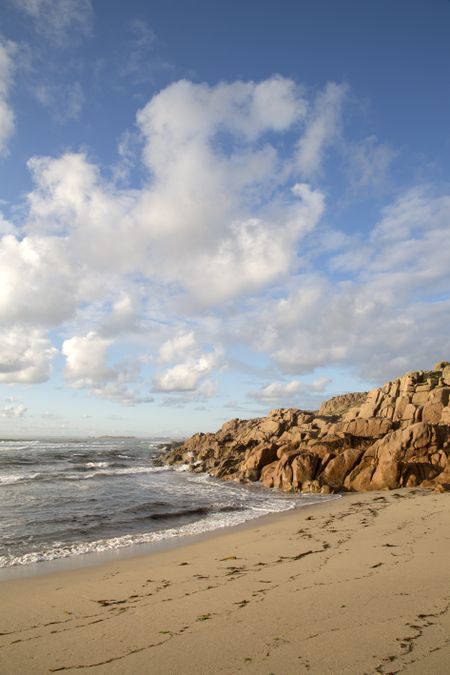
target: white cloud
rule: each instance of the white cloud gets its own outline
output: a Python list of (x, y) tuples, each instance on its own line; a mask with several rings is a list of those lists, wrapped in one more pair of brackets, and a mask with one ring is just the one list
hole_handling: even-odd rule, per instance
[[(154, 391), (159, 392), (187, 392), (196, 390), (204, 383), (204, 379), (213, 369), (216, 365), (218, 360), (218, 355), (216, 351), (202, 354), (196, 358), (191, 358), (184, 362), (177, 364), (163, 372), (156, 375), (154, 379)], [(209, 382), (205, 389), (208, 392), (212, 391)]]
[(12, 323), (25, 322), (37, 325), (57, 325), (72, 315), (76, 306), (76, 285), (74, 269), (67, 259), (67, 242), (56, 238), (26, 237), (20, 241), (10, 234), (0, 239), (0, 286), (2, 290), (0, 297), (0, 320)]
[(24, 416), (27, 411), (27, 409), (23, 404), (19, 403), (14, 399), (6, 399), (4, 407), (0, 407), (0, 417), (12, 419), (13, 418), (19, 418)]
[(15, 124), (14, 113), (9, 101), (9, 95), (12, 83), (13, 65), (13, 58), (17, 50), (15, 42), (3, 40), (0, 35), (0, 156), (5, 155), (7, 151), (7, 144), (14, 131)]
[(16, 235), (17, 233), (17, 229), (15, 225), (4, 217), (2, 213), (0, 211), (0, 238), (5, 235), (10, 234)]
[(331, 378), (327, 377), (321, 377), (314, 381), (309, 385), (310, 390), (317, 393), (324, 393), (326, 390), (328, 386), (332, 381)]
[[(256, 304), (251, 316), (242, 327), (244, 339), (250, 338), (256, 348), (269, 352), (275, 363), (285, 374), (298, 375), (326, 366), (339, 365), (355, 370), (360, 375), (376, 381), (391, 377), (408, 368), (426, 367), (450, 352), (450, 272), (447, 247), (442, 244), (450, 239), (450, 196), (433, 194), (422, 188), (415, 188), (399, 196), (394, 203), (384, 209), (381, 219), (374, 227), (361, 257), (358, 240), (347, 240), (345, 256), (339, 256), (339, 280), (333, 279), (333, 272), (326, 268), (291, 279), (283, 298)], [(359, 259), (359, 265), (354, 266), (354, 258)]]
[(82, 154), (66, 154), (56, 160), (48, 157), (33, 158), (29, 163), (37, 187), (29, 194), (29, 231), (33, 233), (68, 235), (72, 254), (96, 270), (139, 273), (156, 282), (174, 284), (187, 292), (191, 301), (209, 304), (257, 291), (285, 275), (296, 260), (296, 249), (302, 239), (317, 223), (323, 213), (324, 201), (322, 193), (296, 181), (294, 164), (277, 150), (277, 137), (298, 129), (305, 115), (306, 103), (301, 90), (291, 80), (275, 77), (261, 83), (238, 82), (210, 87), (183, 81), (171, 85), (155, 96), (137, 115), (144, 142), (144, 158), (151, 172), (151, 180), (139, 190), (121, 190), (102, 179), (99, 169)]
[(113, 337), (136, 332), (140, 332), (141, 328), (139, 321), (139, 301), (131, 292), (127, 292), (123, 290), (115, 300), (111, 303), (111, 307), (109, 312), (104, 311), (105, 316), (102, 319), (99, 328), (99, 333), (104, 337)]
[(75, 40), (78, 35), (85, 36), (91, 32), (93, 19), (93, 10), (91, 0), (9, 0), (15, 7), (32, 18), (37, 31), (51, 41), (59, 46), (63, 46)]
[(117, 402), (118, 403), (123, 406), (134, 407), (132, 406), (153, 402), (154, 400), (153, 396), (142, 395), (129, 385), (127, 381), (122, 382), (117, 381), (115, 382), (108, 382), (104, 383), (100, 386), (93, 387), (90, 391), (95, 396)]
[(56, 349), (51, 344), (47, 336), (37, 329), (32, 329), (17, 326), (0, 330), (0, 383), (41, 383), (47, 381), (51, 374), (51, 362), (56, 353)]
[(340, 133), (342, 107), (347, 91), (346, 85), (341, 85), (331, 82), (317, 96), (308, 121), (308, 125), (298, 144), (298, 154), (297, 161), (302, 175), (307, 178), (315, 177), (321, 170), (326, 149), (336, 140)]
[(75, 336), (64, 341), (62, 347), (62, 353), (66, 358), (65, 377), (71, 387), (88, 389), (91, 394), (97, 397), (112, 400), (126, 406), (131, 406), (141, 403), (151, 402), (153, 398), (147, 395), (142, 395), (136, 385), (139, 376), (140, 364), (136, 362), (131, 364), (122, 363), (112, 366), (108, 365), (108, 349), (112, 347), (114, 343), (112, 339), (103, 337), (92, 330), (85, 336)]
[(111, 340), (101, 337), (92, 331), (85, 336), (75, 336), (64, 341), (62, 348), (62, 353), (66, 358), (65, 377), (74, 387), (93, 387), (99, 382), (110, 380), (115, 378), (115, 371), (107, 365), (107, 350), (112, 344)]
[(160, 348), (159, 353), (159, 361), (162, 363), (172, 362), (184, 357), (192, 352), (197, 347), (195, 336), (193, 331), (179, 332), (173, 337), (163, 343)]
[[(238, 82), (210, 87), (183, 81), (171, 85), (156, 96), (138, 113), (138, 122), (145, 138), (144, 158), (156, 179), (152, 189), (146, 191), (136, 209), (136, 216), (140, 221), (144, 214), (165, 263), (162, 275), (183, 285), (193, 298), (208, 304), (258, 290), (286, 273), (294, 257), (294, 249), (303, 235), (316, 224), (323, 207), (322, 195), (292, 181), (290, 160), (282, 159), (276, 147), (276, 135), (298, 128), (305, 116), (306, 103), (301, 90), (290, 80), (275, 77), (259, 84)], [(275, 134), (275, 143), (269, 143), (268, 134)], [(229, 146), (225, 147), (220, 139), (225, 134)]]
[[(261, 400), (283, 395), (283, 374), (298, 377), (319, 367), (335, 365), (353, 368), (367, 377), (396, 374), (407, 353), (409, 363), (426, 365), (450, 352), (448, 297), (450, 289), (447, 243), (450, 229), (450, 197), (420, 187), (405, 192), (384, 209), (371, 230), (367, 222), (365, 240), (319, 225), (325, 210), (324, 193), (301, 181), (300, 173), (319, 176), (330, 143), (338, 140), (345, 87), (330, 84), (310, 103), (303, 90), (289, 79), (274, 77), (261, 83), (237, 82), (211, 86), (185, 81), (174, 83), (154, 96), (137, 115), (143, 160), (148, 171), (138, 189), (122, 189), (102, 176), (100, 168), (83, 153), (67, 153), (59, 157), (33, 157), (28, 164), (35, 184), (27, 199), (28, 211), (17, 236), (11, 223), (1, 221), (9, 235), (0, 241), (0, 319), (30, 332), (45, 327), (57, 328), (65, 337), (66, 379), (71, 386), (86, 388), (94, 395), (129, 404), (149, 400), (142, 383), (144, 365), (156, 365), (153, 390), (190, 399), (215, 393), (214, 375), (223, 363), (217, 344), (249, 347), (272, 357), (264, 376), (273, 382), (255, 394)], [(361, 181), (368, 186), (385, 168), (388, 158), (380, 145), (367, 139), (362, 142)], [(130, 364), (107, 361), (129, 346), (124, 337), (146, 355)], [(17, 373), (24, 373), (19, 342), (16, 352), (10, 342), (10, 362), (18, 359)], [(318, 381), (297, 394), (319, 394), (326, 383)], [(368, 172), (372, 157), (378, 171)], [(131, 166), (133, 156), (121, 148)]]
[[(297, 200), (281, 209), (274, 208), (273, 221), (265, 221), (256, 218), (233, 223), (230, 227), (229, 236), (222, 242), (214, 253), (200, 255), (196, 260), (187, 261), (184, 266), (187, 270), (185, 285), (195, 296), (207, 303), (213, 303), (257, 291), (278, 279), (287, 276), (295, 259), (295, 252), (300, 240), (313, 229), (321, 217), (324, 207), (324, 200), (321, 191), (312, 191), (306, 184), (295, 184), (291, 192)], [(204, 284), (205, 277), (210, 281)]]
[(293, 381), (287, 383), (281, 382), (273, 382), (262, 387), (258, 390), (249, 392), (249, 397), (258, 401), (266, 403), (269, 402), (276, 402), (288, 400), (295, 401), (298, 397), (298, 395), (301, 390), (301, 385), (300, 381), (293, 380)]
[(65, 235), (70, 238), (70, 250), (73, 258), (91, 267), (95, 275), (111, 272), (118, 273), (138, 270), (138, 263), (146, 259), (146, 233), (142, 231), (134, 216), (133, 210), (137, 199), (136, 193), (117, 190), (101, 178), (99, 168), (88, 161), (84, 154), (67, 153), (56, 159), (45, 157), (34, 157), (28, 162), (36, 187), (28, 196), (29, 209), (27, 227), (29, 232), (50, 235)]
[(263, 386), (258, 390), (249, 392), (248, 396), (257, 401), (264, 404), (274, 404), (292, 406), (298, 405), (299, 398), (302, 394), (323, 393), (331, 381), (329, 378), (323, 377), (310, 383), (305, 383), (298, 380), (293, 380), (289, 382), (283, 382), (277, 381)]

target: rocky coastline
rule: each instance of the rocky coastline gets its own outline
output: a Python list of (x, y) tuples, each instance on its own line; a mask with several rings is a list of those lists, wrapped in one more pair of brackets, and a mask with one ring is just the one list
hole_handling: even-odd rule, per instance
[(366, 491), (420, 486), (442, 492), (450, 489), (450, 362), (443, 361), (436, 364), (432, 370), (410, 372), (371, 391), (337, 396), (324, 403), (318, 411), (305, 411), (293, 408), (272, 410), (266, 417), (247, 420), (233, 419), (227, 422), (215, 433), (197, 433), (183, 443), (173, 444), (161, 461), (169, 465), (186, 465), (193, 472), (206, 472), (218, 478), (243, 482), (261, 482), (264, 486), (289, 491), (325, 494), (338, 491)]

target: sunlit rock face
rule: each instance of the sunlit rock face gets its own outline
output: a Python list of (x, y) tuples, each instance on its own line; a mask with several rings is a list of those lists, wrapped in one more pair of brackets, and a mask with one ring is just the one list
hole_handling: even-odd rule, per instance
[(172, 448), (163, 458), (167, 464), (187, 464), (191, 471), (206, 472), (219, 478), (249, 482), (261, 481), (265, 486), (288, 491), (327, 493), (340, 490), (361, 491), (420, 486), (439, 490), (450, 489), (450, 362), (440, 361), (431, 370), (410, 372), (371, 391), (337, 396), (324, 403), (318, 411), (313, 412), (294, 409), (275, 409), (263, 418), (247, 420), (231, 419), (216, 433), (196, 434), (182, 444)]

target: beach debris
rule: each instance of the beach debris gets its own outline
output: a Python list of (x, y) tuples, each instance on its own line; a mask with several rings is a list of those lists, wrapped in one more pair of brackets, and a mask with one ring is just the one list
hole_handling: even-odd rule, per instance
[(212, 614), (210, 613), (205, 613), (207, 614), (203, 614), (196, 618), (198, 619), (195, 620), (200, 621), (206, 621), (212, 618)]

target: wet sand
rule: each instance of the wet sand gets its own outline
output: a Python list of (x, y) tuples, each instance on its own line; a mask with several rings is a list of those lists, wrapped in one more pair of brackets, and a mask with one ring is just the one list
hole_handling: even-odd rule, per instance
[(360, 675), (367, 673), (449, 674), (450, 666), (450, 494), (438, 494), (417, 489), (346, 495), (340, 500), (285, 513), (266, 521), (253, 521), (245, 528), (225, 530), (198, 541), (148, 555), (42, 576), (0, 582), (0, 673), (9, 675), (50, 673), (175, 674), (252, 673), (270, 675), (345, 673)]

